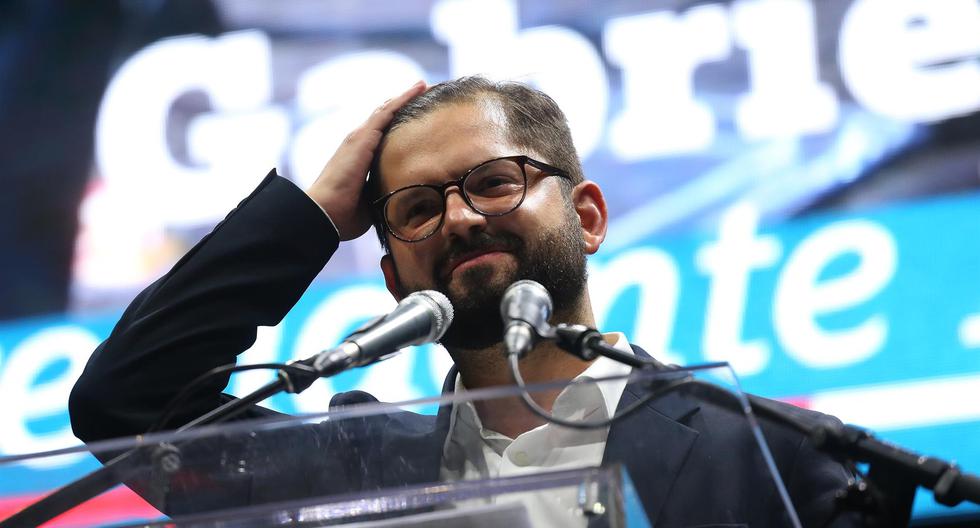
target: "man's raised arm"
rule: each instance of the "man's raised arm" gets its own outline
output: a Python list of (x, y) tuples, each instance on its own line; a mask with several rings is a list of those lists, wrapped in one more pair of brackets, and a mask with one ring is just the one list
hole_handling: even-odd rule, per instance
[[(342, 241), (358, 237), (370, 227), (370, 214), (360, 197), (373, 154), (394, 111), (426, 88), (421, 82), (379, 107), (364, 124), (349, 135), (306, 193), (271, 171), (261, 184), (167, 273), (135, 298), (107, 339), (95, 351), (70, 395), (69, 408), (74, 434), (86, 442), (144, 433), (157, 419), (168, 402), (192, 380), (214, 367), (235, 362), (236, 356), (254, 343), (257, 327), (278, 325)], [(166, 426), (176, 427), (219, 406), (223, 400), (221, 390), (228, 382), (228, 375), (215, 377), (193, 400), (184, 405)]]

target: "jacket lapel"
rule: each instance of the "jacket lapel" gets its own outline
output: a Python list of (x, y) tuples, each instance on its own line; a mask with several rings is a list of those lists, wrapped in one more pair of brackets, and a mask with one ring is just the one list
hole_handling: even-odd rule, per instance
[[(676, 392), (670, 392), (644, 405), (634, 413), (613, 423), (610, 429), (603, 458), (603, 465), (618, 463), (626, 468), (650, 520), (655, 522), (658, 517), (673, 486), (683, 467), (699, 433), (680, 423), (699, 411), (697, 403), (682, 397)], [(647, 391), (633, 383), (627, 386), (617, 406), (618, 413), (640, 400)], [(650, 358), (648, 354), (638, 347), (633, 346), (634, 351), (639, 357)]]
[[(442, 405), (439, 409), (434, 424), (412, 432), (394, 434), (390, 431), (383, 431), (380, 456), (383, 459), (393, 453), (403, 453), (407, 455), (400, 457), (399, 463), (389, 464), (382, 471), (382, 485), (386, 487), (417, 483), (439, 482), (444, 446), (449, 430), (453, 405)], [(454, 391), (457, 368), (455, 364), (450, 370), (444, 382), (441, 395), (451, 395)]]

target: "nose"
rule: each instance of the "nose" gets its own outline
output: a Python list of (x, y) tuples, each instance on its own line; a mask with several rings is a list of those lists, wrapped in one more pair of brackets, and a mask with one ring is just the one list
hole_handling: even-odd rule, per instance
[(444, 218), (442, 228), (442, 234), (448, 238), (453, 236), (465, 238), (483, 229), (486, 224), (486, 217), (472, 209), (465, 201), (462, 194), (458, 188), (446, 190), (446, 196)]

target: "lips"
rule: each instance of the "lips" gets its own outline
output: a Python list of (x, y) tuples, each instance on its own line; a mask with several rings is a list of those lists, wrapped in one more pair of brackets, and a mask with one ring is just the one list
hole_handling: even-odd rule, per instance
[(434, 263), (434, 269), (437, 279), (447, 283), (456, 268), (469, 261), (491, 253), (508, 253), (514, 255), (519, 261), (523, 250), (523, 241), (515, 235), (508, 233), (500, 233), (492, 235), (485, 232), (480, 232), (467, 239), (459, 238), (452, 239), (443, 256)]
[(447, 262), (442, 268), (442, 276), (450, 276), (456, 268), (465, 263), (486, 254), (501, 252), (508, 252), (507, 248), (499, 247), (491, 247), (468, 251), (456, 254), (450, 257)]

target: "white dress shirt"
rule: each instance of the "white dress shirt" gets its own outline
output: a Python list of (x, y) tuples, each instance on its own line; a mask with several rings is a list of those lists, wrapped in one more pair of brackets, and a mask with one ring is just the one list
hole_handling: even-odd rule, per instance
[[(440, 476), (443, 481), (451, 481), (505, 477), (540, 472), (597, 466), (601, 463), (609, 428), (578, 430), (547, 423), (524, 433), (513, 439), (484, 427), (472, 403), (463, 401), (452, 408), (449, 432), (444, 448)], [(552, 412), (555, 416), (566, 420), (596, 422), (613, 416), (627, 382), (625, 378), (598, 384), (572, 384), (562, 390), (555, 401)], [(588, 520), (581, 514), (576, 488), (569, 487), (538, 493), (528, 493), (497, 496), (492, 502), (523, 501), (528, 508), (533, 526), (585, 526)], [(630, 367), (600, 356), (575, 380), (629, 375)], [(632, 350), (622, 332), (603, 335), (618, 350), (632, 354)], [(466, 391), (458, 374), (455, 383), (455, 392), (460, 393)], [(476, 501), (481, 504), (489, 501)]]

